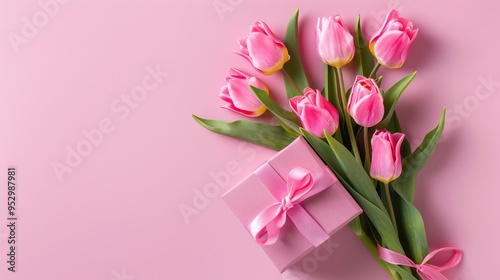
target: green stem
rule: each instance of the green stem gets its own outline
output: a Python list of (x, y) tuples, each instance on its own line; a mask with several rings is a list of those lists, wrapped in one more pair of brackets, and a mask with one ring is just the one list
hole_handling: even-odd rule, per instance
[(389, 185), (388, 183), (384, 183), (385, 187), (385, 193), (387, 201), (388, 207), (389, 205), (389, 210), (392, 222), (395, 230), (398, 235), (397, 222), (396, 224), (395, 214), (394, 210), (390, 193)]
[(338, 82), (340, 90), (339, 94), (341, 95), (342, 102), (342, 106), (349, 136), (351, 143), (354, 155), (360, 165), (363, 166), (359, 152), (356, 139), (353, 130), (351, 118), (347, 110), (347, 98), (346, 96), (344, 84), (342, 72), (341, 68), (335, 67), (335, 71), (337, 72), (338, 80)]
[(364, 133), (364, 138), (365, 156), (365, 165), (367, 166), (367, 170), (369, 173), (371, 163), (371, 159), (369, 145), (370, 147), (369, 142), (368, 127), (364, 127), (363, 129)]
[(295, 92), (296, 90), (297, 95), (302, 95), (302, 91), (300, 90), (295, 82), (284, 68), (283, 68), (280, 70), (283, 75), (288, 81), (294, 90)]
[(370, 238), (366, 233), (364, 230), (356, 229), (350, 224), (349, 224), (353, 229), (353, 230), (358, 237), (373, 257), (392, 279), (399, 279), (399, 274), (388, 267), (384, 261), (382, 261), (378, 255), (378, 250), (376, 245)]
[(378, 61), (372, 70), (368, 78), (374, 78), (376, 74), (376, 73), (380, 67), (381, 65)]
[(325, 97), (327, 100), (328, 101), (333, 104), (333, 101), (331, 97), (330, 86), (331, 81), (330, 80), (328, 68), (330, 66), (326, 64), (324, 64), (324, 85)]

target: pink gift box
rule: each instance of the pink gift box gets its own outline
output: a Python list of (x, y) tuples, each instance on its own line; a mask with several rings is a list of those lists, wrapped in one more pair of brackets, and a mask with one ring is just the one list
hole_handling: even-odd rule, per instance
[[(330, 236), (360, 214), (362, 210), (341, 184), (333, 173), (325, 165), (303, 137), (299, 137), (287, 147), (275, 155), (267, 162), (282, 180), (286, 181), (289, 174), (294, 168), (300, 167), (308, 170), (313, 178), (323, 176), (332, 184), (324, 190), (301, 202), (300, 205), (325, 232)], [(248, 225), (264, 209), (280, 200), (275, 196), (256, 174), (252, 173), (222, 196), (223, 198), (243, 225)], [(279, 232), (278, 240), (273, 245), (260, 245), (278, 269), (282, 272), (291, 266), (316, 247), (299, 231), (293, 221), (287, 216), (286, 222)], [(257, 240), (252, 241), (258, 244)]]

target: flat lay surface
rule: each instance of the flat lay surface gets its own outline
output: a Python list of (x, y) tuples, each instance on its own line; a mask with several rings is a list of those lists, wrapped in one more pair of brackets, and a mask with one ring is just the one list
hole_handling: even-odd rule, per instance
[[(396, 70), (380, 69), (379, 74), (391, 73), (383, 83), (388, 85), (416, 70), (418, 74), (398, 102), (397, 113), (413, 149), (417, 147), (427, 132), (435, 126), (443, 107), (448, 108), (445, 130), (433, 156), (418, 177), (415, 204), (425, 220), (430, 250), (454, 245), (464, 250), (464, 258), (459, 266), (445, 273), (450, 280), (494, 279), (500, 232), (497, 177), (500, 164), (499, 134), (496, 124), (500, 102), (500, 83), (497, 12), (500, 4), (491, 0), (464, 4), (425, 0), (292, 1), (198, 0), (173, 2), (165, 0), (128, 1), (29, 0), (18, 2), (2, 0), (0, 8), (0, 82), (2, 86), (0, 118), (0, 179), (5, 187), (0, 190), (0, 278), (11, 280), (47, 279), (146, 280), (227, 280), (274, 279), (293, 280), (354, 279), (389, 279), (349, 228), (344, 228), (285, 272), (281, 274), (220, 197), (277, 152), (206, 131), (193, 121), (191, 114), (230, 121), (242, 117), (219, 107), (224, 104), (217, 95), (232, 66), (258, 77), (267, 84), (275, 101), (285, 103), (281, 74), (266, 76), (257, 73), (247, 61), (231, 51), (238, 49), (238, 40), (247, 34), (249, 26), (259, 20), (265, 21), (279, 37), (283, 37), (288, 19), (296, 9), (300, 8), (299, 31), (303, 61), (312, 87), (323, 87), (323, 65), (316, 48), (315, 30), (318, 17), (340, 14), (352, 32), (357, 15), (361, 13), (362, 29), (368, 38), (377, 30), (389, 10), (396, 9), (420, 29), (404, 66)], [(8, 168), (15, 168), (16, 205), (13, 216), (8, 209)], [(9, 271), (11, 255), (12, 232), (16, 233), (15, 272)], [(345, 71), (346, 81), (354, 81), (355, 65), (349, 65)], [(270, 120), (269, 112), (262, 117)]]

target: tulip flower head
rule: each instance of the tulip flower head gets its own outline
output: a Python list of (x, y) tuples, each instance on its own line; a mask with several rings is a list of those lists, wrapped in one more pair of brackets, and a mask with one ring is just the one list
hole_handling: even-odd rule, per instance
[(267, 25), (263, 22), (260, 21), (251, 26), (249, 35), (245, 38), (240, 39), (240, 49), (236, 53), (247, 59), (256, 69), (264, 74), (269, 75), (281, 70), (285, 62), (287, 62), (290, 58), (286, 47), (282, 41), (278, 39)]
[(347, 109), (349, 113), (356, 123), (364, 127), (372, 127), (381, 121), (384, 115), (384, 101), (378, 86), (373, 79), (369, 79), (362, 76), (358, 75), (355, 80), (351, 93), (348, 100)]
[(334, 17), (328, 17), (318, 18), (317, 25), (317, 33), (318, 49), (319, 53), (322, 58), (324, 63), (334, 67), (341, 67), (349, 63), (353, 59), (355, 50), (354, 40), (353, 37), (349, 31), (345, 26), (339, 14)]
[(269, 90), (267, 86), (255, 77), (250, 76), (236, 69), (232, 68), (230, 70), (230, 75), (226, 77), (226, 84), (221, 88), (219, 97), (227, 103), (221, 107), (249, 117), (256, 117), (261, 115), (266, 111), (266, 107), (257, 99), (250, 86), (261, 89), (269, 94)]
[(402, 171), (402, 166), (400, 149), (405, 135), (401, 133), (396, 133), (392, 134), (385, 129), (381, 131), (377, 129), (371, 140), (372, 152), (372, 158), (370, 172), (371, 177), (384, 183), (388, 183), (399, 177)]
[(312, 88), (304, 88), (304, 96), (297, 96), (293, 97), (288, 101), (293, 111), (299, 118), (304, 129), (316, 136), (321, 138), (325, 137), (324, 132), (325, 130), (331, 135), (335, 133), (339, 125), (339, 114), (335, 107), (324, 98), (319, 90), (314, 91)]
[(416, 37), (418, 30), (413, 28), (413, 24), (408, 20), (399, 16), (398, 10), (391, 10), (387, 16), (381, 28), (375, 33), (370, 42), (369, 47), (372, 53), (376, 58), (380, 64), (388, 68), (398, 68), (402, 66), (407, 57), (410, 45)]

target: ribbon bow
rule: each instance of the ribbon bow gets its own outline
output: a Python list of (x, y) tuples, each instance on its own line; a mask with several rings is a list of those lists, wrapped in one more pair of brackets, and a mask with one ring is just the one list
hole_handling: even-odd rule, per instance
[[(389, 263), (397, 265), (401, 265), (409, 267), (416, 269), (418, 274), (425, 280), (448, 280), (441, 272), (457, 265), (461, 260), (463, 254), (461, 250), (457, 248), (451, 247), (447, 247), (436, 250), (428, 254), (424, 259), (421, 264), (415, 264), (412, 260), (407, 257), (403, 255), (388, 249), (378, 246), (378, 253), (380, 258), (385, 261)], [(442, 252), (446, 252), (448, 251), (452, 252), (452, 255), (446, 264), (439, 266), (432, 265), (427, 263), (429, 261), (436, 255)]]
[(275, 197), (276, 202), (266, 207), (251, 221), (245, 226), (249, 231), (257, 242), (263, 245), (270, 245), (275, 243), (278, 239), (280, 231), (289, 217), (303, 236), (312, 244), (317, 247), (329, 238), (328, 234), (324, 230), (299, 203), (325, 190), (336, 182), (333, 176), (327, 176), (326, 170), (324, 170), (314, 178), (309, 170), (301, 167), (297, 167), (291, 170), (289, 174), (286, 183), (270, 164), (266, 162), (254, 172), (254, 173), (261, 182), (271, 193)]

